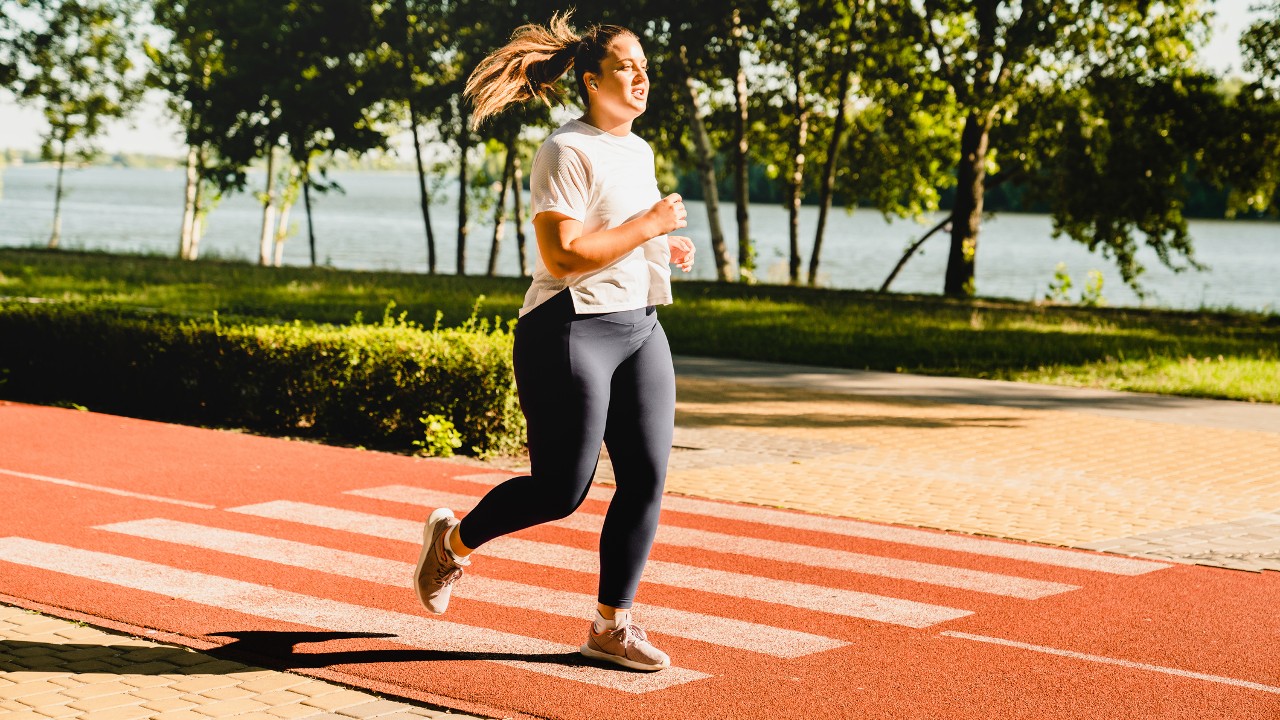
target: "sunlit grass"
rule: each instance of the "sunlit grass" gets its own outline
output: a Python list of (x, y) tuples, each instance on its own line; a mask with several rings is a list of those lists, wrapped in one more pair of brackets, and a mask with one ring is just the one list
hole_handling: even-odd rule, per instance
[[(1280, 394), (1280, 315), (1221, 311), (1190, 312), (1140, 309), (1062, 307), (993, 300), (954, 301), (935, 296), (888, 295), (779, 286), (746, 286), (682, 280), (675, 286), (676, 303), (660, 310), (675, 353), (839, 367), (1016, 380), (1279, 403)], [(527, 279), (466, 277), (303, 268), (260, 268), (246, 263), (218, 261), (182, 262), (165, 258), (0, 249), (0, 295), (41, 297), (161, 309), (175, 314), (240, 316), (335, 323), (381, 318), (390, 303), (412, 323), (452, 326), (470, 318), (477, 297), (484, 295), (481, 317), (514, 320), (528, 285)]]

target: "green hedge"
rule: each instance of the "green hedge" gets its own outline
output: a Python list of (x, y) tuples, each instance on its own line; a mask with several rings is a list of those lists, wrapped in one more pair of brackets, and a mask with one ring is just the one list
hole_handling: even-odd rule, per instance
[(381, 324), (327, 325), (266, 323), (250, 321), (221, 322), (216, 318), (189, 319), (93, 305), (52, 303), (0, 302), (0, 395), (19, 401), (84, 405), (93, 410), (184, 423), (236, 427), (269, 434), (318, 438), (326, 441), (393, 450), (412, 450), (426, 435), (425, 415), (443, 415), (461, 433), (464, 450), (481, 456), (512, 451), (524, 445), (525, 427), (516, 396), (511, 365), (511, 333), (504, 327), (472, 322), (459, 329), (425, 329), (388, 316)]

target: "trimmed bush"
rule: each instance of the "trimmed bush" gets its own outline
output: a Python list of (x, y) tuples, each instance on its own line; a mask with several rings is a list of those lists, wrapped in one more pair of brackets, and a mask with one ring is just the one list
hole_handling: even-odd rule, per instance
[(306, 324), (271, 324), (242, 320), (223, 324), (217, 317), (188, 319), (95, 305), (0, 302), (0, 368), (8, 371), (0, 395), (21, 401), (74, 403), (98, 411), (176, 422), (238, 427), (269, 434), (307, 437), (390, 450), (412, 451), (428, 433), (423, 417), (441, 415), (461, 433), (463, 449), (480, 456), (515, 451), (523, 445), (525, 428), (515, 391), (511, 363), (511, 334), (507, 328), (472, 321), (458, 329), (427, 329), (387, 316), (382, 323), (341, 326)]

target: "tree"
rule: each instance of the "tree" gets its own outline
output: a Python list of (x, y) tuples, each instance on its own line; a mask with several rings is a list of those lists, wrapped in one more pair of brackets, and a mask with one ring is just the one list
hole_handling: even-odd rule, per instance
[[(208, 209), (207, 197), (213, 192), (209, 178), (209, 158), (214, 151), (209, 142), (196, 139), (213, 100), (209, 91), (212, 76), (219, 71), (222, 61), (219, 40), (215, 34), (216, 26), (212, 16), (216, 6), (206, 0), (153, 0), (154, 23), (165, 35), (144, 45), (151, 65), (147, 78), (148, 85), (167, 93), (167, 107), (182, 127), (187, 148), (184, 206), (179, 243), (180, 259), (194, 260), (198, 257), (204, 217)], [(262, 263), (267, 265), (264, 248)]]
[(1241, 47), (1245, 70), (1254, 75), (1254, 80), (1239, 90), (1231, 107), (1233, 121), (1226, 124), (1233, 132), (1223, 134), (1215, 156), (1218, 180), (1230, 187), (1229, 210), (1232, 214), (1243, 211), (1280, 213), (1280, 1), (1273, 1), (1258, 7), (1261, 16), (1241, 35)]
[[(194, 134), (196, 142), (208, 142), (218, 153), (211, 175), (222, 189), (243, 189), (248, 166), (260, 157), (272, 164), (267, 181), (273, 183), (275, 150), (281, 147), (297, 171), (306, 210), (311, 262), (318, 263), (312, 209), (312, 192), (341, 188), (327, 179), (323, 160), (338, 151), (354, 155), (385, 147), (387, 138), (381, 129), (386, 121), (381, 103), (386, 94), (378, 61), (374, 14), (382, 8), (354, 0), (336, 0), (264, 5), (244, 0), (231, 0), (213, 5), (212, 23), (221, 46), (222, 67), (209, 78), (208, 90), (211, 100)], [(272, 185), (264, 195), (263, 260), (267, 241), (280, 235), (272, 228), (270, 206), (277, 196)]]
[(41, 154), (57, 163), (54, 216), (48, 247), (58, 248), (61, 237), (61, 207), (65, 166), (71, 157), (90, 158), (97, 152), (94, 143), (106, 120), (125, 117), (141, 98), (144, 85), (131, 57), (138, 46), (137, 28), (140, 24), (140, 3), (135, 0), (51, 0), (47, 3), (31, 3), (37, 22), (29, 37), (29, 47), (13, 71), (21, 100), (35, 104), (43, 111), (47, 125)]
[[(923, 56), (915, 64), (930, 67), (944, 79), (964, 117), (956, 166), (957, 191), (951, 219), (951, 243), (944, 289), (950, 297), (974, 294), (975, 265), (987, 177), (1004, 158), (1020, 158), (1031, 135), (1053, 132), (1053, 127), (1018, 121), (1021, 113), (1036, 106), (1046, 94), (1083, 101), (1089, 94), (1072, 90), (1101, 86), (1089, 83), (1100, 76), (1150, 84), (1187, 73), (1195, 44), (1202, 39), (1206, 16), (1196, 0), (1153, 3), (1146, 0), (1123, 0), (1119, 2), (1049, 0), (1010, 2), (994, 0), (924, 0), (894, 6), (903, 34), (920, 46)], [(1120, 210), (1128, 221), (1116, 226), (1106, 211), (1092, 218), (1087, 211), (1058, 227), (1075, 239), (1092, 245), (1105, 244), (1123, 261), (1133, 241), (1123, 232), (1137, 224), (1162, 259), (1189, 246), (1177, 239), (1179, 216), (1160, 213), (1158, 208), (1136, 202)], [(1000, 134), (1002, 146), (993, 145), (993, 131), (1002, 126), (1019, 132)], [(1139, 199), (1161, 202), (1159, 192)], [(1134, 148), (1152, 148), (1159, 144), (1137, 143)], [(1026, 166), (1039, 165), (1033, 157)]]

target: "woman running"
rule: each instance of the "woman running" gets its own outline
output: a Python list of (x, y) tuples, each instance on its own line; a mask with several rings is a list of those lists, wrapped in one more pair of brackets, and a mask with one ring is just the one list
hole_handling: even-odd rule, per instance
[(429, 612), (442, 613), (472, 551), (494, 538), (571, 515), (587, 497), (603, 442), (607, 443), (617, 486), (601, 532), (598, 606), (581, 654), (638, 670), (653, 671), (669, 667), (670, 659), (632, 622), (630, 610), (656, 531), (674, 427), (675, 385), (672, 357), (654, 306), (672, 302), (669, 262), (688, 272), (695, 258), (691, 240), (667, 234), (686, 225), (686, 209), (679, 195), (660, 196), (650, 145), (631, 132), (633, 121), (646, 111), (649, 90), (648, 63), (636, 34), (621, 27), (601, 24), (578, 36), (570, 27), (567, 14), (553, 17), (548, 27), (525, 25), (516, 30), (510, 42), (484, 59), (469, 77), (464, 93), (474, 104), (473, 128), (513, 103), (560, 98), (556, 82), (572, 67), (585, 113), (554, 131), (536, 152), (530, 177), (533, 220), (539, 253), (514, 337), (514, 370), (521, 406), (527, 420), (531, 475), (513, 478), (494, 488), (459, 522), (448, 508), (437, 509), (428, 517), (414, 579), (419, 600)]

